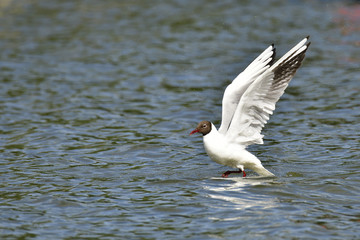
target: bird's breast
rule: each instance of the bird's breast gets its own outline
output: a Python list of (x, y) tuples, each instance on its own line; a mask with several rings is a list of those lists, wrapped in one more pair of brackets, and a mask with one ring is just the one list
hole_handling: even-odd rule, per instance
[(204, 142), (204, 147), (209, 157), (214, 161), (220, 164), (229, 166), (234, 167), (238, 166), (241, 162), (241, 153), (244, 149), (238, 145), (227, 142), (227, 141), (223, 135), (219, 134), (215, 135), (216, 134), (212, 135), (208, 134), (208, 135), (204, 136), (203, 140)]

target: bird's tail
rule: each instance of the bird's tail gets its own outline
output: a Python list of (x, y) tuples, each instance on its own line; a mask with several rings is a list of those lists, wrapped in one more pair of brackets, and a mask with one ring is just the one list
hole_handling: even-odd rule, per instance
[(261, 165), (260, 166), (256, 166), (256, 168), (251, 169), (254, 171), (258, 174), (263, 177), (274, 177), (275, 175), (266, 169)]

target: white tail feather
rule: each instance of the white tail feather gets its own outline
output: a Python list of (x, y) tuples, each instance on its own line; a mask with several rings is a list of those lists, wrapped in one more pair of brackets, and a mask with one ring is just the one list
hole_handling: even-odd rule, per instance
[(274, 177), (275, 175), (266, 169), (261, 165), (262, 166), (256, 166), (256, 168), (251, 169), (261, 176), (266, 177)]

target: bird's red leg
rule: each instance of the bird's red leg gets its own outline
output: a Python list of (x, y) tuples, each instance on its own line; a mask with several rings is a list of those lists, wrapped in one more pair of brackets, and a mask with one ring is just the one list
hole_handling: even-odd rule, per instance
[(243, 172), (243, 178), (244, 177), (246, 177), (246, 175), (245, 171), (243, 171), (240, 169), (237, 171), (227, 171), (222, 174), (222, 177), (226, 178), (232, 173), (239, 173)]

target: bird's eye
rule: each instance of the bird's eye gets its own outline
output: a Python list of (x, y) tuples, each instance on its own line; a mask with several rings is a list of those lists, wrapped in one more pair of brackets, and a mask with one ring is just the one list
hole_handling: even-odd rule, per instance
[(205, 124), (201, 127), (206, 128), (208, 126)]

